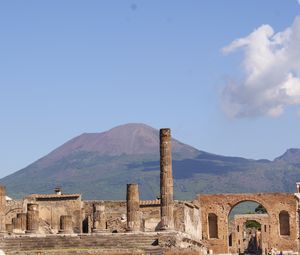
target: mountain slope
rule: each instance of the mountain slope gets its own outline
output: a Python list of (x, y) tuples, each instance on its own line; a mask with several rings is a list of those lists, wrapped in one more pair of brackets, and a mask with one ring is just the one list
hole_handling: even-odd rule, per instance
[[(72, 139), (40, 159), (23, 169), (0, 180), (2, 184), (6, 185), (9, 194), (16, 197), (20, 197), (32, 193), (51, 193), (56, 186), (61, 186), (65, 192), (71, 192), (82, 193), (85, 199), (125, 199), (126, 184), (135, 182), (140, 184), (141, 198), (150, 199), (159, 194), (159, 131), (143, 124), (126, 124), (102, 133), (83, 134)], [(201, 151), (173, 139), (172, 144), (175, 197), (179, 199), (193, 199), (198, 192), (234, 192), (277, 191), (290, 191), (294, 189), (294, 183), (300, 179), (300, 171), (297, 164), (290, 163), (288, 159), (284, 160), (278, 158), (274, 161), (261, 160), (257, 161), (236, 157), (225, 157)]]

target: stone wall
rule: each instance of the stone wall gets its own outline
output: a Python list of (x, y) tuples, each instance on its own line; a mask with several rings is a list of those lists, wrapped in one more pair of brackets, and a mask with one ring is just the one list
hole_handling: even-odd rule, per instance
[(244, 224), (249, 220), (258, 222), (261, 225), (260, 236), (262, 248), (263, 253), (267, 254), (269, 250), (269, 241), (270, 243), (269, 237), (270, 233), (269, 226), (270, 225), (269, 220), (269, 215), (267, 214), (244, 214), (240, 215), (235, 215), (234, 218), (234, 227), (232, 233), (232, 243), (230, 247), (229, 248), (230, 252), (235, 253), (233, 252), (239, 251), (243, 254), (246, 248), (244, 245), (245, 233)]
[[(233, 207), (238, 204), (245, 201), (253, 201), (259, 203), (267, 210), (269, 217), (269, 226), (268, 224), (269, 238), (268, 247), (276, 249), (280, 251), (298, 251), (298, 247), (299, 227), (297, 211), (298, 205), (297, 201), (293, 193), (246, 193), (242, 194), (217, 194), (199, 195), (198, 199), (201, 209), (203, 240), (207, 247), (215, 253), (229, 253), (228, 217)], [(279, 220), (279, 214), (284, 211), (288, 212), (289, 215), (290, 235), (280, 235), (279, 230), (280, 221)], [(215, 238), (210, 238), (209, 231), (208, 217), (213, 214), (217, 216), (217, 230), (218, 236)]]
[(10, 224), (12, 223), (12, 219), (16, 217), (17, 215), (17, 213), (22, 213), (23, 211), (23, 200), (8, 200), (6, 201), (5, 218), (5, 222), (6, 224)]
[(202, 239), (202, 232), (200, 208), (196, 205), (190, 202), (181, 202), (177, 201), (175, 204), (174, 215), (174, 222), (175, 230), (181, 231), (181, 232), (189, 234), (194, 240), (198, 240), (198, 241)]
[(23, 206), (23, 211), (26, 212), (28, 203), (37, 203), (39, 206), (40, 230), (42, 234), (47, 229), (46, 233), (58, 233), (60, 228), (60, 217), (63, 215), (68, 215), (72, 216), (72, 220), (73, 230), (74, 233), (82, 233), (82, 222), (83, 218), (82, 211), (82, 203), (80, 195), (76, 196), (72, 195), (68, 196), (69, 195), (41, 195), (39, 196), (30, 196), (24, 199)]
[[(93, 210), (93, 204), (104, 204), (107, 220), (107, 228), (108, 232), (126, 232), (126, 201), (100, 201), (95, 200), (93, 201), (84, 201), (84, 215), (85, 221), (88, 226), (86, 226), (87, 232), (92, 232)], [(174, 203), (174, 224), (175, 230), (187, 233), (197, 240), (201, 240), (201, 233), (200, 208), (196, 205), (190, 202), (176, 201)], [(160, 204), (159, 200), (152, 200), (150, 201), (140, 201), (140, 211), (141, 231), (150, 232), (156, 231), (160, 229)]]
[(107, 221), (107, 228), (108, 232), (125, 232), (126, 230), (126, 201), (113, 201), (95, 200), (92, 200), (88, 201), (84, 201), (83, 204), (83, 210), (84, 222), (83, 227), (84, 233), (91, 233), (93, 224), (92, 225), (93, 219), (93, 205), (96, 204), (96, 205), (100, 205), (100, 204), (105, 206), (105, 210)]

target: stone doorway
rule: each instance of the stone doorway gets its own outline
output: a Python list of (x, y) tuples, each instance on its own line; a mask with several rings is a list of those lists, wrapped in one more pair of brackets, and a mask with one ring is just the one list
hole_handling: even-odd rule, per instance
[(248, 201), (242, 201), (233, 207), (228, 217), (229, 226), (228, 231), (229, 235), (228, 246), (229, 244), (229, 249), (232, 253), (245, 254), (254, 254), (256, 255), (267, 254), (268, 250), (268, 234), (267, 227), (268, 229), (269, 216), (265, 208), (260, 204), (256, 202)]

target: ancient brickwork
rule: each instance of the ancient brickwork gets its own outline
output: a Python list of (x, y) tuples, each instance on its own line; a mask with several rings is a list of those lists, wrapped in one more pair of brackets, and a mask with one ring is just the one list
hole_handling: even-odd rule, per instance
[(240, 253), (244, 253), (246, 248), (244, 245), (243, 239), (245, 239), (244, 232), (244, 224), (249, 220), (258, 222), (261, 226), (260, 235), (261, 240), (262, 238), (262, 249), (263, 253), (267, 254), (269, 251), (270, 236), (270, 232), (269, 225), (270, 227), (269, 219), (269, 215), (267, 214), (243, 214), (239, 215), (235, 215), (234, 218), (234, 229), (232, 233), (232, 242), (231, 247), (229, 243), (229, 251), (233, 253), (237, 252), (235, 251), (240, 251)]
[[(267, 210), (269, 217), (269, 222), (267, 229), (269, 232), (269, 237), (268, 248), (274, 248), (280, 251), (298, 251), (298, 235), (299, 228), (297, 214), (297, 201), (294, 194), (290, 193), (246, 193), (244, 194), (221, 194), (199, 195), (198, 199), (201, 209), (201, 218), (202, 224), (203, 240), (209, 249), (213, 250), (214, 253), (229, 253), (228, 216), (234, 206), (244, 201), (253, 201), (262, 205)], [(289, 215), (290, 229), (290, 235), (280, 235), (279, 228), (280, 223), (279, 220), (279, 214), (283, 211), (287, 211)], [(209, 215), (216, 215), (217, 219), (217, 237), (210, 238), (209, 231)]]

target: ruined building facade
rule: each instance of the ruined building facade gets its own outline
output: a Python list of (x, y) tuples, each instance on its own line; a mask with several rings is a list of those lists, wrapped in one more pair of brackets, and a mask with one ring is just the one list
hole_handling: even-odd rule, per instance
[[(7, 254), (75, 254), (83, 254), (87, 251), (91, 254), (225, 254), (244, 253), (246, 248), (243, 227), (246, 221), (253, 220), (260, 224), (261, 228), (255, 239), (261, 254), (267, 254), (271, 252), (294, 253), (299, 253), (299, 214), (300, 184), (297, 184), (297, 193), (207, 194), (201, 194), (192, 201), (177, 201), (173, 199), (172, 155), (171, 150), (171, 129), (160, 129), (160, 199), (145, 201), (139, 199), (139, 184), (131, 183), (127, 185), (127, 192), (126, 201), (83, 201), (80, 194), (63, 194), (58, 188), (54, 194), (33, 194), (21, 200), (7, 200), (5, 187), (0, 186), (0, 249)], [(262, 205), (267, 210), (266, 214), (235, 215), (230, 231), (229, 215), (233, 207), (244, 201), (253, 201)]]

